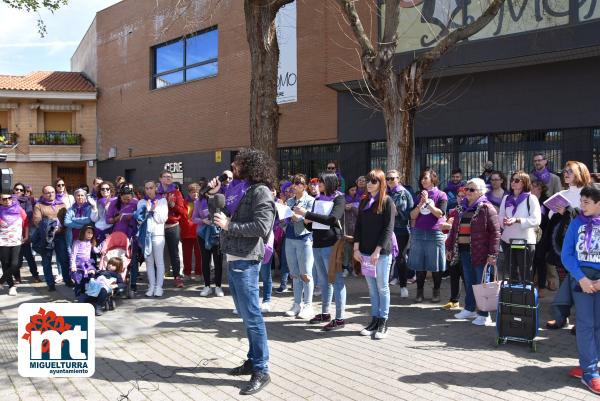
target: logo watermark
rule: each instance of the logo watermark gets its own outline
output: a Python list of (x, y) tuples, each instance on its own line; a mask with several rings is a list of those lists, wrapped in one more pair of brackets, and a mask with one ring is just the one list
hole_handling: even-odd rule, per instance
[(24, 303), (18, 307), (18, 366), (19, 374), (24, 377), (91, 377), (95, 370), (95, 315), (93, 305), (84, 303)]

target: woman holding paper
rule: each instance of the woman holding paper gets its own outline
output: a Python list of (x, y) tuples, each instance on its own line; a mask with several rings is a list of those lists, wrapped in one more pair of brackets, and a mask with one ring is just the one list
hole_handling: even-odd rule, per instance
[(371, 309), (372, 321), (359, 333), (365, 336), (374, 335), (374, 339), (381, 339), (386, 337), (390, 302), (390, 294), (388, 280), (392, 257), (391, 253), (392, 243), (391, 239), (394, 227), (396, 208), (393, 199), (386, 194), (386, 177), (382, 170), (377, 169), (371, 171), (367, 176), (366, 193), (360, 203), (359, 212), (354, 234), (354, 258), (364, 266), (369, 265), (375, 267), (374, 276), (364, 273), (368, 285), (371, 302)]
[[(511, 181), (511, 192), (503, 200), (500, 207), (499, 216), (500, 224), (503, 229), (501, 240), (502, 251), (505, 255), (503, 268), (505, 273), (510, 272), (510, 266), (518, 266), (518, 274), (513, 277), (521, 280), (532, 279), (531, 270), (535, 251), (536, 237), (536, 228), (541, 222), (541, 210), (539, 202), (535, 196), (531, 196), (531, 187), (530, 176), (521, 170), (512, 174)], [(513, 249), (512, 256), (512, 261), (508, 258), (511, 239), (520, 239), (525, 240), (525, 249)]]
[[(302, 319), (308, 319), (313, 317), (312, 299), (314, 287), (313, 272), (313, 236), (304, 224), (304, 217), (292, 212), (290, 218), (286, 219), (285, 236), (286, 245), (285, 249), (288, 266), (293, 281), (294, 303), (290, 310), (286, 312), (286, 316), (296, 316)], [(300, 207), (306, 210), (312, 210), (315, 199), (306, 193), (307, 185), (307, 178), (302, 174), (296, 174), (292, 180), (292, 187), (294, 191), (294, 196), (286, 201), (286, 212), (295, 207)]]
[[(568, 202), (568, 206), (554, 206), (550, 198), (544, 205), (553, 209), (550, 213), (550, 220), (545, 231), (542, 240), (548, 250), (546, 261), (550, 264), (555, 265), (563, 274), (558, 275), (564, 277), (552, 305), (554, 319), (547, 322), (546, 326), (550, 329), (558, 329), (566, 326), (572, 304), (569, 283), (569, 277), (566, 273), (561, 259), (562, 246), (567, 229), (572, 220), (579, 214), (580, 206), (580, 193), (583, 187), (591, 184), (591, 176), (585, 164), (575, 161), (568, 161), (563, 171), (564, 182), (569, 188), (554, 195), (555, 205), (560, 202), (564, 205)], [(540, 288), (545, 288), (547, 278), (538, 276)]]
[(428, 272), (432, 273), (434, 287), (433, 291), (432, 302), (439, 302), (442, 272), (446, 270), (445, 237), (439, 226), (444, 222), (448, 200), (446, 194), (437, 188), (439, 180), (436, 172), (430, 168), (421, 172), (419, 182), (421, 190), (417, 197), (417, 203), (410, 213), (411, 220), (415, 222), (410, 237), (410, 250), (408, 262), (408, 266), (417, 272), (417, 293), (416, 302), (424, 302), (424, 284)]
[[(340, 329), (344, 327), (344, 312), (346, 300), (346, 290), (342, 271), (336, 272), (334, 285), (330, 284), (328, 278), (329, 260), (334, 247), (343, 234), (341, 229), (345, 208), (345, 196), (338, 191), (338, 179), (335, 173), (322, 173), (319, 178), (319, 198), (314, 202), (312, 212), (301, 206), (294, 206), (294, 213), (305, 218), (304, 224), (313, 232), (313, 248), (314, 264), (319, 283), (322, 287), (322, 313), (316, 315), (310, 320), (310, 324), (321, 323), (328, 323), (323, 329), (327, 331)], [(332, 320), (329, 310), (333, 295), (335, 291), (336, 313), (336, 318)]]

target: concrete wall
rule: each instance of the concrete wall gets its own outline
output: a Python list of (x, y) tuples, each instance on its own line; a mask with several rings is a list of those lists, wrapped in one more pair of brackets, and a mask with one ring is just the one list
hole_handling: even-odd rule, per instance
[(96, 21), (95, 17), (71, 59), (71, 71), (82, 72), (95, 84), (97, 81), (97, 42)]

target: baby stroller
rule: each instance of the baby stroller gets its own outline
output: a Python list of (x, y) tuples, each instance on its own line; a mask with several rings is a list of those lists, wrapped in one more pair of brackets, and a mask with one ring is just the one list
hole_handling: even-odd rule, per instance
[(114, 257), (119, 257), (123, 261), (124, 271), (121, 273), (123, 281), (126, 284), (124, 289), (119, 290), (120, 295), (131, 298), (131, 283), (130, 276), (131, 274), (129, 266), (131, 261), (131, 244), (127, 235), (121, 232), (114, 232), (106, 237), (105, 241), (102, 244), (99, 266), (99, 270), (106, 270), (109, 260)]

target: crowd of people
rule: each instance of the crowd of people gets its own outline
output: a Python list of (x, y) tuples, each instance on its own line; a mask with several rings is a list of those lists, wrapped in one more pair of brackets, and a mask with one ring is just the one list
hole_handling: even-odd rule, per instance
[[(370, 321), (359, 334), (381, 340), (389, 334), (390, 285), (398, 285), (400, 298), (409, 298), (408, 283), (416, 282), (416, 302), (442, 303), (440, 291), (444, 277), (450, 278), (450, 296), (443, 309), (457, 309), (455, 317), (478, 326), (495, 325), (488, 312), (478, 310), (472, 286), (481, 282), (488, 265), (517, 280), (536, 282), (540, 297), (548, 296), (547, 290), (557, 290), (552, 306), (553, 320), (546, 322), (547, 329), (565, 328), (573, 305), (578, 309), (575, 329), (581, 366), (570, 371), (596, 393), (600, 393), (600, 378), (597, 367), (600, 350), (600, 191), (596, 178), (582, 162), (568, 161), (561, 172), (549, 171), (545, 154), (534, 155), (532, 172), (519, 170), (506, 175), (487, 162), (481, 176), (464, 180), (461, 169), (453, 170), (449, 181), (443, 187), (435, 170), (428, 168), (420, 173), (417, 191), (401, 183), (399, 171), (375, 169), (351, 183), (342, 177), (334, 161), (315, 179), (299, 173), (270, 185), (269, 202), (249, 203), (264, 194), (234, 167), (217, 179), (201, 179), (183, 189), (169, 171), (162, 171), (157, 180), (147, 180), (139, 190), (119, 176), (112, 183), (97, 176), (90, 188), (83, 184), (69, 195), (63, 178), (43, 188), (41, 196), (36, 199), (30, 187), (16, 182), (11, 193), (2, 193), (0, 208), (0, 260), (3, 272), (0, 282), (8, 284), (8, 295), (16, 296), (22, 262), (26, 259), (33, 281), (41, 281), (32, 250), (41, 256), (43, 277), (49, 291), (55, 291), (57, 280), (72, 288), (77, 301), (95, 303), (97, 316), (115, 307), (112, 295), (127, 282), (132, 296), (137, 296), (139, 263), (145, 262), (147, 277), (146, 297), (162, 297), (167, 274), (178, 289), (202, 279), (201, 296), (225, 296), (223, 270), (228, 268), (229, 290), (234, 297), (235, 311), (259, 333), (264, 324), (257, 314), (271, 311), (272, 270), (280, 269), (279, 294), (293, 287), (293, 302), (284, 315), (320, 325), (325, 332), (345, 327), (346, 279), (350, 276), (364, 275), (370, 298)], [(100, 262), (105, 244), (114, 233), (121, 233), (131, 242), (130, 258), (111, 258), (103, 267)], [(247, 260), (260, 260), (253, 291), (232, 281), (233, 276), (248, 281)], [(249, 361), (232, 374), (245, 374), (251, 364), (265, 374), (268, 355), (249, 355)], [(508, 253), (511, 239), (524, 240), (524, 249)], [(215, 209), (214, 200), (218, 193), (225, 195), (225, 209)], [(245, 238), (250, 229), (261, 233), (259, 242)], [(313, 309), (313, 299), (320, 296), (321, 311)], [(258, 297), (258, 278), (263, 282), (262, 303)], [(53, 253), (60, 275), (55, 277), (52, 268)], [(270, 217), (269, 204), (276, 204), (277, 215)], [(431, 292), (425, 290), (428, 275), (432, 284)], [(461, 279), (464, 287), (464, 302), (461, 307)]]

